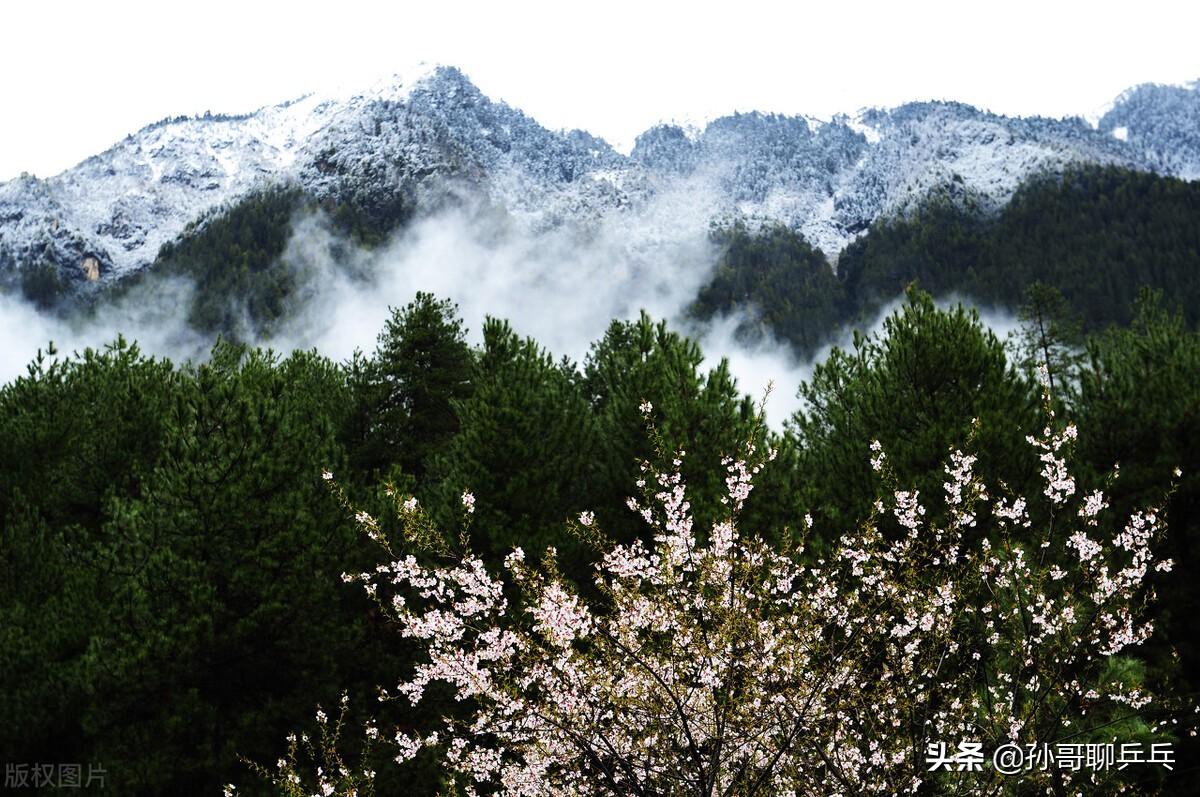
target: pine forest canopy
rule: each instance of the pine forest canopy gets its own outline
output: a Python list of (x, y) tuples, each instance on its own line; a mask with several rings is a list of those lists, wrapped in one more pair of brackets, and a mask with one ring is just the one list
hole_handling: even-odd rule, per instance
[[(305, 728), (318, 704), (334, 712), (343, 690), (353, 694), (349, 729), (362, 721), (377, 687), (390, 688), (421, 659), (420, 645), (396, 630), (369, 596), (342, 582), (342, 573), (372, 572), (381, 553), (359, 524), (371, 517), (388, 540), (403, 540), (409, 499), (426, 519), (424, 548), (405, 548), (431, 567), (442, 547), (467, 545), (490, 574), (516, 546), (534, 563), (553, 546), (558, 574), (590, 604), (602, 598), (591, 579), (595, 548), (566, 522), (583, 514), (616, 545), (652, 544), (643, 520), (625, 504), (644, 472), (680, 473), (696, 530), (713, 529), (728, 512), (729, 473), (720, 463), (755, 439), (775, 456), (757, 474), (736, 526), (771, 547), (826, 558), (871, 514), (878, 487), (869, 459), (878, 440), (896, 484), (925, 496), (941, 495), (948, 451), (974, 449), (979, 477), (1018, 496), (1042, 493), (1038, 453), (1024, 438), (1042, 433), (1043, 418), (1034, 364), (1062, 341), (1058, 303), (1042, 288), (1027, 302), (1028, 336), (1005, 343), (985, 328), (969, 308), (941, 309), (917, 290), (888, 318), (884, 331), (832, 352), (802, 389), (805, 405), (780, 432), (765, 431), (722, 362), (706, 370), (698, 345), (651, 318), (614, 322), (580, 365), (560, 359), (495, 318), (485, 324), (482, 345), (470, 346), (453, 304), (424, 293), (393, 314), (373, 351), (339, 364), (308, 351), (282, 356), (223, 341), (203, 364), (178, 365), (147, 356), (127, 341), (75, 355), (45, 354), (0, 391), (0, 513), (4, 528), (0, 695), (7, 722), (0, 741), (5, 761), (103, 761), (114, 788), (129, 794), (210, 794), (235, 781), (243, 794), (271, 793), (270, 780), (253, 778), (240, 757), (267, 764), (288, 753), (287, 734)], [(1198, 658), (1195, 565), (1200, 340), (1185, 317), (1147, 293), (1133, 309), (1133, 322), (1082, 338), (1082, 356), (1055, 358), (1055, 414), (1079, 421), (1072, 461), (1081, 496), (1095, 484), (1119, 518), (1163, 501), (1167, 530), (1155, 554), (1176, 564), (1170, 572), (1152, 572), (1154, 636), (1115, 660), (1121, 683), (1177, 702), (1193, 699)], [(366, 753), (380, 794), (433, 794), (447, 773), (429, 751), (401, 766), (382, 746)], [(379, 727), (408, 728), (465, 710), (443, 686), (431, 684), (420, 707), (388, 703), (371, 712)], [(1156, 715), (1140, 715), (1123, 733), (1154, 740)], [(344, 735), (346, 761), (360, 755), (361, 734)], [(1188, 780), (1136, 784), (1183, 794)], [(1180, 761), (1195, 753), (1189, 736), (1173, 736)], [(1030, 502), (1030, 529), (1044, 529), (1049, 516)], [(464, 523), (464, 490), (472, 492), (470, 523)], [(1120, 477), (1105, 487), (1105, 474), (1119, 461)]]

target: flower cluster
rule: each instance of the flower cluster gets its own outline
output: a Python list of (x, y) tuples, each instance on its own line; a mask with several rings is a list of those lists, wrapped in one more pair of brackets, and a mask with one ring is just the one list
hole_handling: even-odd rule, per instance
[(1031, 435), (1026, 438), (1030, 444), (1041, 450), (1040, 458), (1043, 464), (1041, 473), (1045, 481), (1044, 494), (1057, 505), (1063, 503), (1076, 492), (1075, 480), (1068, 472), (1062, 449), (1068, 444), (1073, 442), (1077, 436), (1077, 428), (1073, 425), (1068, 425), (1059, 433), (1055, 434), (1050, 427), (1046, 427), (1041, 438), (1037, 438)]
[[(1003, 791), (995, 772), (929, 772), (921, 754), (931, 742), (974, 738), (988, 745), (1047, 743), (1088, 731), (1089, 725), (1143, 712), (1150, 699), (1143, 686), (1114, 673), (1110, 658), (1147, 638), (1153, 628), (1138, 617), (1148, 571), (1169, 568), (1150, 548), (1163, 529), (1161, 513), (1146, 510), (1116, 524), (1102, 493), (1093, 491), (1062, 512), (1078, 491), (1066, 467), (1065, 444), (1074, 438), (1074, 426), (1030, 440), (1041, 454), (1047, 511), (1059, 526), (1040, 532), (1034, 509), (1022, 496), (993, 495), (975, 471), (976, 457), (951, 451), (941, 500), (929, 505), (916, 491), (892, 489), (870, 521), (842, 535), (822, 557), (772, 546), (738, 528), (739, 515), (763, 461), (725, 460), (728, 516), (700, 535), (679, 473), (644, 469), (645, 500), (628, 503), (647, 523), (647, 539), (602, 550), (595, 571), (591, 604), (554, 567), (553, 551), (537, 566), (518, 547), (505, 560), (504, 574), (494, 574), (469, 552), (449, 565), (428, 566), (407, 555), (347, 579), (361, 582), (425, 655), (386, 697), (420, 705), (431, 682), (443, 682), (470, 708), (466, 719), (445, 719), (435, 732), (398, 731), (392, 736), (398, 761), (432, 749), (462, 794), (543, 795), (891, 795), (935, 787), (965, 795)], [(1031, 772), (1032, 787), (1098, 793), (1095, 773)], [(877, 442), (869, 454), (876, 469), (884, 472), (885, 452)], [(582, 511), (578, 523), (592, 528), (595, 516)], [(359, 519), (368, 534), (376, 524)]]

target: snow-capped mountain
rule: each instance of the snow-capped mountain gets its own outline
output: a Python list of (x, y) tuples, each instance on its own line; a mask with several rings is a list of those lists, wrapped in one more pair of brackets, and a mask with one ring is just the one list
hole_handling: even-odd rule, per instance
[(1120, 141), (1129, 148), (1138, 152), (1143, 162), (1152, 170), (1190, 180), (1200, 179), (1200, 80), (1184, 86), (1142, 85), (1123, 93), (1098, 122), (1099, 131)]
[(888, 110), (872, 109), (826, 121), (756, 113), (722, 117), (695, 132), (664, 124), (642, 133), (628, 157), (587, 132), (551, 132), (523, 113), (484, 96), (459, 70), (435, 66), (348, 96), (311, 96), (244, 115), (170, 119), (150, 125), (66, 172), (45, 180), (24, 176), (0, 185), (0, 284), (27, 267), (50, 263), (75, 284), (105, 283), (143, 268), (193, 221), (256, 188), (283, 183), (299, 185), (312, 198), (383, 207), (400, 198), (408, 207), (431, 209), (464, 192), (483, 196), (531, 230), (588, 223), (610, 214), (632, 213), (654, 198), (687, 187), (711, 219), (784, 223), (797, 229), (832, 258), (878, 217), (903, 211), (936, 192), (999, 208), (1028, 176), (1076, 163), (1109, 163), (1190, 179), (1200, 178), (1200, 91), (1195, 83), (1184, 87), (1142, 86), (1122, 94), (1095, 127), (1080, 119), (1008, 118), (954, 103), (915, 103)]

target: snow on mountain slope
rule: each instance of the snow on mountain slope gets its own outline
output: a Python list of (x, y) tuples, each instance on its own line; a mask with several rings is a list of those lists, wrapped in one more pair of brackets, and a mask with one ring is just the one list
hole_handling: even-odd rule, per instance
[(854, 118), (839, 116), (824, 124), (800, 118), (747, 114), (716, 120), (694, 141), (677, 128), (658, 127), (640, 137), (631, 157), (655, 172), (704, 175), (718, 183), (725, 201), (724, 213), (762, 222), (782, 222), (799, 230), (813, 243), (833, 257), (878, 217), (903, 212), (936, 191), (980, 203), (985, 209), (1001, 207), (1025, 179), (1036, 173), (1059, 170), (1072, 163), (1114, 163), (1136, 168), (1150, 168), (1144, 158), (1075, 120), (1013, 119), (990, 114), (956, 103), (914, 103), (891, 110), (868, 110)]
[(99, 261), (101, 279), (117, 278), (152, 262), (162, 244), (174, 239), (187, 225), (207, 211), (258, 186), (288, 178), (298, 158), (319, 131), (371, 101), (401, 101), (415, 81), (394, 81), (384, 90), (344, 99), (310, 96), (240, 116), (206, 115), (202, 117), (167, 119), (151, 124), (105, 151), (50, 179), (23, 177), (0, 185), (0, 271), (6, 264), (29, 265), (45, 259), (65, 268), (69, 277), (87, 278), (77, 267), (89, 256)]
[(1191, 180), (1200, 179), (1200, 80), (1183, 86), (1147, 84), (1136, 87), (1122, 94), (1110, 109), (1098, 121), (1098, 130), (1124, 145), (1119, 149), (1137, 152), (1149, 169)]
[[(177, 236), (187, 223), (213, 206), (241, 194), (286, 169), (314, 126), (319, 126), (329, 109), (307, 100), (275, 107), (242, 117), (208, 117), (164, 121), (146, 127), (106, 151), (57, 176), (44, 181), (24, 178), (0, 186), (1, 258), (24, 262), (44, 254), (60, 265), (90, 254), (100, 260), (104, 276), (118, 276), (152, 261), (161, 245)], [(17, 222), (15, 230), (6, 223), (11, 218)]]
[[(580, 131), (560, 133), (547, 130), (519, 111), (488, 99), (456, 68), (440, 68), (415, 85), (410, 95), (402, 100), (394, 98), (352, 99), (333, 122), (309, 139), (296, 176), (315, 197), (375, 201), (401, 190), (416, 193), (418, 200), (459, 188), (482, 191), (534, 227), (551, 226), (588, 208), (618, 205), (623, 158), (602, 140)], [(593, 173), (598, 179), (582, 180)]]
[(1000, 208), (1028, 176), (1074, 163), (1110, 163), (1192, 179), (1200, 178), (1200, 92), (1195, 84), (1185, 87), (1141, 86), (1120, 96), (1095, 127), (1079, 119), (1007, 118), (955, 103), (913, 103), (889, 110), (873, 109), (823, 122), (800, 117), (748, 113), (714, 119), (699, 133), (664, 124), (642, 133), (628, 157), (586, 132), (550, 132), (518, 110), (486, 98), (458, 69), (439, 67), (420, 70), (348, 96), (311, 96), (244, 115), (173, 119), (153, 124), (60, 175), (44, 180), (25, 176), (0, 185), (0, 282), (11, 281), (18, 270), (48, 262), (77, 285), (108, 282), (150, 264), (160, 248), (203, 214), (260, 186), (294, 182), (317, 200), (352, 201), (362, 206), (434, 208), (457, 193), (469, 193), (503, 208), (516, 223), (535, 231), (571, 224), (591, 226), (612, 214), (657, 214), (652, 198), (685, 191), (694, 198), (688, 208), (711, 219), (784, 224), (794, 227), (832, 257), (878, 217), (904, 212), (935, 192), (988, 208)]

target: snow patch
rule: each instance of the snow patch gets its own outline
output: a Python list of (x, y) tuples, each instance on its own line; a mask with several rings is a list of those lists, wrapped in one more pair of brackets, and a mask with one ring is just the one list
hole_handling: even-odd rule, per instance
[(857, 116), (844, 118), (844, 124), (853, 131), (860, 134), (867, 140), (868, 144), (877, 144), (882, 140), (882, 135), (878, 129), (863, 122), (861, 113)]

